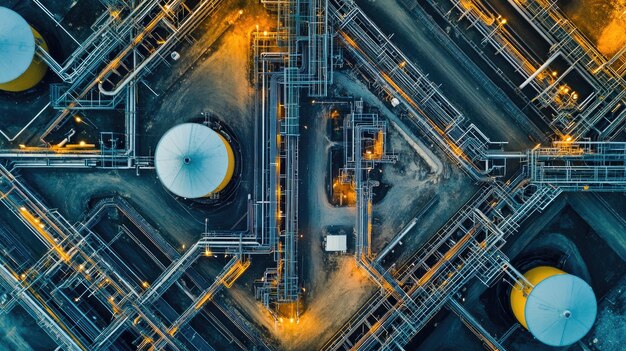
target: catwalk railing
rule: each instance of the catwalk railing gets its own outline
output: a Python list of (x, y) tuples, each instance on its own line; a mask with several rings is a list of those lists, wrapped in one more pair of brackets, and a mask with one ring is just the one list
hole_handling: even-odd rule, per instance
[(561, 141), (553, 143), (552, 147), (537, 147), (528, 151), (527, 162), (528, 172), (531, 183), (539, 185), (548, 185), (558, 187), (564, 191), (626, 192), (626, 143), (610, 142), (573, 142)]

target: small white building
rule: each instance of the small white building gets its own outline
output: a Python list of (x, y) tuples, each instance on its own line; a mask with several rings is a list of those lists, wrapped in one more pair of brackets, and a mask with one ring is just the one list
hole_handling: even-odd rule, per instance
[(341, 252), (345, 253), (347, 250), (347, 236), (345, 235), (327, 235), (326, 238), (326, 243), (325, 250), (328, 252)]

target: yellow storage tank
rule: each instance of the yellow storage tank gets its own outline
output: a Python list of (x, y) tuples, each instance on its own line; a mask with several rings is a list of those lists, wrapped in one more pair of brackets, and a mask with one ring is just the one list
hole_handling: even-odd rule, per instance
[(23, 91), (33, 87), (42, 80), (45, 75), (47, 70), (47, 66), (39, 57), (35, 55), (36, 45), (39, 45), (47, 51), (48, 47), (41, 35), (34, 29), (17, 13), (5, 7), (0, 7), (0, 90), (15, 92)]
[(597, 303), (592, 288), (582, 279), (556, 268), (547, 266), (539, 266), (526, 272), (524, 276), (531, 286), (527, 286), (519, 280), (513, 288), (510, 295), (510, 302), (513, 313), (518, 321), (540, 341), (548, 345), (556, 347), (570, 345), (581, 339), (591, 328), (595, 320), (597, 311)]

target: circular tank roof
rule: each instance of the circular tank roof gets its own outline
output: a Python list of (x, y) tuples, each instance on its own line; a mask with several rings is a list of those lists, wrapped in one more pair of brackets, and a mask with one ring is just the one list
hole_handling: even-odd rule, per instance
[(158, 143), (155, 154), (155, 165), (158, 176), (165, 187), (176, 195), (187, 198), (200, 198), (208, 195), (217, 189), (227, 177), (230, 163), (234, 161), (230, 159), (227, 147), (230, 148), (219, 134), (205, 125), (193, 123), (186, 123), (174, 127), (167, 131)]
[(528, 296), (525, 308), (525, 316), (529, 331), (540, 341), (551, 346), (563, 346), (570, 345), (581, 339), (591, 328), (595, 320), (597, 311), (597, 304), (595, 295), (591, 287), (581, 278), (568, 274), (558, 274), (545, 279), (535, 286)]
[(35, 39), (30, 26), (19, 14), (5, 7), (0, 7), (0, 83), (6, 83), (16, 79), (26, 71), (31, 63), (35, 53)]

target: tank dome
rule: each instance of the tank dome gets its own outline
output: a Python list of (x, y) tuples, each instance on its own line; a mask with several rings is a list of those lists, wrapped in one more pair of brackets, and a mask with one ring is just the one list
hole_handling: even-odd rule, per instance
[(40, 45), (43, 49), (47, 51), (47, 45), (39, 33), (28, 24), (24, 18), (14, 11), (5, 7), (0, 7), (0, 90), (16, 92), (23, 91), (31, 88), (37, 84), (45, 75), (47, 68), (46, 64), (41, 59), (35, 55), (37, 45)]
[(186, 123), (174, 127), (165, 133), (157, 145), (155, 156), (155, 164), (157, 175), (164, 186), (173, 193), (184, 198), (198, 198), (205, 197), (218, 192), (226, 187), (233, 175), (235, 159), (231, 146), (223, 136), (205, 125), (194, 123)]
[(557, 347), (570, 345), (576, 342), (586, 335), (593, 325), (597, 312), (597, 303), (595, 295), (591, 287), (582, 279), (553, 267), (541, 266), (532, 269), (525, 273), (525, 277), (533, 286), (524, 287), (518, 282), (511, 292), (511, 306), (516, 317), (521, 324), (528, 329), (535, 338), (545, 344)]
[(35, 52), (35, 38), (30, 26), (19, 14), (5, 7), (0, 7), (0, 47), (0, 83), (6, 83), (16, 79), (26, 71), (32, 62)]

